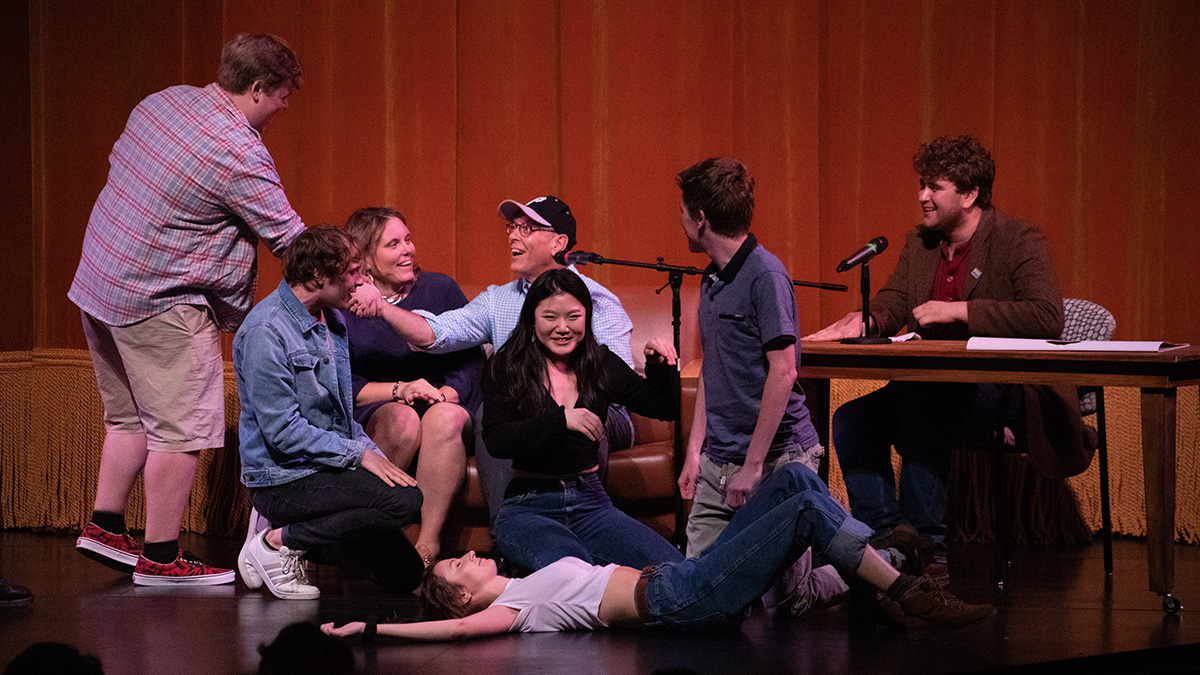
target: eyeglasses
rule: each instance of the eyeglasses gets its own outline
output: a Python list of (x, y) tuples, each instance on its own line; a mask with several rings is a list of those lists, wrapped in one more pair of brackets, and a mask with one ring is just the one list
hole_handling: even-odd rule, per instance
[(522, 237), (528, 237), (533, 231), (548, 231), (552, 232), (556, 231), (552, 227), (534, 226), (528, 222), (520, 224), (509, 222), (506, 225), (506, 233), (511, 234), (514, 229), (518, 230)]

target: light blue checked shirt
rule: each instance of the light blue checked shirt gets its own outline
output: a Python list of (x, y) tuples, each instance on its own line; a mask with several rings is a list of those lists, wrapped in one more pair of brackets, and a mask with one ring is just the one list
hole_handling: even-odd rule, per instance
[[(422, 309), (414, 312), (426, 319), (435, 335), (435, 341), (424, 350), (439, 353), (450, 352), (490, 343), (498, 350), (503, 346), (516, 325), (530, 284), (523, 279), (517, 279), (502, 286), (492, 285), (463, 307), (436, 315)], [(631, 351), (632, 323), (617, 297), (602, 285), (579, 273), (573, 265), (569, 269), (579, 275), (591, 293), (593, 302), (592, 330), (598, 342), (606, 346), (630, 366), (634, 367)]]

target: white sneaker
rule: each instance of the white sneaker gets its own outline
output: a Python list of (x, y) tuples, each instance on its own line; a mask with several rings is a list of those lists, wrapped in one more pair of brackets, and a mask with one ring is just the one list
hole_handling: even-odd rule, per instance
[(249, 561), (249, 555), (250, 547), (257, 544), (258, 536), (262, 530), (270, 530), (270, 524), (260, 517), (256, 509), (252, 506), (249, 518), (248, 530), (244, 544), (239, 553), (237, 561), (237, 571), (239, 576), (250, 589), (259, 589), (263, 583), (261, 578)]
[[(259, 579), (260, 584), (264, 582), (273, 595), (282, 599), (315, 599), (319, 597), (320, 593), (318, 588), (307, 583), (307, 578), (302, 557), (305, 552), (290, 549), (284, 545), (277, 551), (270, 550), (265, 541), (267, 530), (263, 530), (252, 542), (247, 542), (243, 548), (247, 560)], [(244, 577), (244, 581), (249, 585), (249, 580)]]
[(237, 559), (237, 571), (239, 576), (248, 588), (253, 589), (259, 589), (263, 584), (262, 579), (251, 563), (250, 558), (250, 553), (253, 547), (262, 546), (259, 542), (259, 537), (255, 536), (247, 539), (242, 546)]

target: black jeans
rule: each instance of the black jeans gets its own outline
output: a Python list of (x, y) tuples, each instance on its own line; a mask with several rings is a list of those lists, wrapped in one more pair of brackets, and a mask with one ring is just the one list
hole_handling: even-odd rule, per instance
[(423, 499), (417, 487), (391, 487), (363, 468), (323, 470), (303, 478), (276, 486), (250, 489), (250, 498), (257, 511), (275, 527), (282, 527), (283, 545), (306, 552), (306, 557), (314, 562), (343, 566), (365, 573), (390, 591), (407, 592), (416, 587), (423, 567), (419, 555), (404, 535), (403, 528), (418, 518)]

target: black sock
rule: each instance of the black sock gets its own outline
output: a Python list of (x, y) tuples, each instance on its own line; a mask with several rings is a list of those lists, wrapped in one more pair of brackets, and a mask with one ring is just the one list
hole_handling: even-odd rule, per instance
[(163, 542), (146, 542), (143, 547), (143, 556), (149, 560), (161, 564), (169, 564), (175, 561), (179, 553), (178, 540), (172, 540)]
[(906, 574), (901, 573), (889, 588), (885, 591), (885, 595), (890, 599), (894, 601), (898, 600), (911, 588), (917, 583), (917, 578)]
[(115, 534), (120, 535), (128, 532), (123, 513), (112, 512), (110, 511), (94, 510), (90, 521), (105, 531)]

